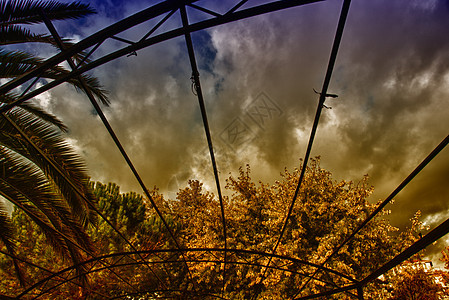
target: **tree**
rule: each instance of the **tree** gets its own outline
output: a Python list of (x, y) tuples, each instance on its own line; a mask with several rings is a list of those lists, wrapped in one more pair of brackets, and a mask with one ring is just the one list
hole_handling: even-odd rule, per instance
[(419, 259), (414, 261), (412, 260), (405, 262), (394, 270), (396, 278), (395, 278), (391, 295), (388, 299), (391, 300), (416, 300), (420, 299), (425, 300), (440, 300), (445, 299), (445, 297), (449, 291), (445, 286), (447, 282), (448, 273), (444, 271), (433, 269), (432, 266), (426, 267), (426, 262)]
[[(210, 299), (211, 295), (234, 299), (292, 299), (304, 284), (303, 294), (311, 294), (350, 284), (348, 277), (360, 280), (416, 241), (419, 237), (418, 233), (422, 226), (418, 212), (411, 220), (411, 226), (401, 232), (389, 224), (385, 217), (387, 211), (375, 218), (323, 266), (334, 272), (323, 269), (315, 274), (314, 279), (305, 285), (309, 278), (331, 253), (376, 206), (366, 201), (372, 190), (366, 176), (357, 183), (333, 180), (330, 172), (320, 168), (319, 159), (312, 159), (306, 170), (304, 181), (291, 217), (277, 251), (280, 256), (273, 258), (265, 274), (265, 266), (284, 222), (286, 213), (296, 187), (300, 169), (291, 172), (285, 170), (274, 184), (256, 183), (251, 179), (251, 167), (241, 168), (236, 176), (228, 177), (226, 188), (231, 194), (224, 199), (227, 229), (227, 263), (225, 269), (223, 263), (224, 255), (222, 249), (224, 245), (220, 207), (216, 197), (205, 189), (202, 183), (196, 180), (190, 180), (187, 186), (178, 192), (177, 199), (167, 200), (155, 189), (151, 192), (154, 200), (164, 215), (181, 248), (201, 248), (201, 251), (162, 251), (176, 248), (170, 235), (146, 199), (135, 193), (121, 194), (117, 185), (96, 183), (92, 186), (102, 212), (138, 250), (149, 250), (143, 255), (144, 264), (139, 256), (125, 254), (133, 249), (104, 221), (99, 219), (98, 226), (88, 231), (97, 249), (97, 256), (114, 254), (101, 261), (113, 267), (112, 271), (97, 262), (88, 265), (90, 269), (88, 290), (93, 300), (100, 293), (109, 297), (120, 297), (129, 294), (139, 294), (139, 299), (151, 299), (155, 297), (173, 297), (197, 299)], [(397, 270), (406, 268), (404, 264), (363, 288), (369, 299), (395, 299), (404, 278)], [(34, 232), (40, 229), (15, 213), (13, 217), (17, 227), (26, 229), (20, 249), (25, 249), (32, 253), (40, 253), (28, 239), (40, 240)], [(52, 296), (68, 297), (78, 286), (68, 283), (48, 292)], [(31, 256), (43, 266), (51, 266), (54, 255), (50, 253), (45, 256)], [(346, 293), (331, 296), (326, 299), (354, 299), (353, 295)], [(0, 280), (0, 285), (9, 286), (7, 279)], [(419, 283), (420, 277), (412, 277), (415, 283)], [(185, 269), (184, 258), (189, 266), (189, 272)], [(41, 278), (49, 274), (41, 271)], [(152, 250), (161, 250), (153, 255)], [(27, 276), (35, 276), (36, 272)]]
[[(167, 231), (159, 218), (152, 212), (151, 207), (140, 194), (133, 192), (121, 193), (119, 186), (113, 183), (103, 184), (97, 181), (95, 184), (91, 183), (92, 190), (98, 201), (98, 207), (101, 212), (120, 232), (122, 237), (103, 219), (99, 219), (97, 226), (90, 228), (88, 232), (96, 248), (99, 249), (98, 256), (116, 253), (123, 253), (137, 250), (150, 250), (164, 248), (172, 248), (173, 244)], [(164, 270), (160, 267), (143, 263), (141, 259), (148, 259), (148, 255), (134, 255), (121, 258), (119, 262), (127, 267), (110, 270), (106, 269), (92, 273), (89, 278), (90, 282), (88, 289), (95, 298), (94, 292), (112, 296), (119, 296), (124, 291), (129, 290), (130, 287), (127, 282), (139, 287), (138, 290), (157, 289), (161, 281), (166, 282), (170, 266)], [(153, 190), (153, 194), (156, 201), (160, 203), (164, 200), (157, 195), (157, 191)], [(102, 260), (106, 265), (115, 263), (116, 257), (110, 260)], [(174, 230), (177, 226), (169, 217), (167, 221)], [(129, 241), (133, 246), (127, 243), (125, 239)], [(70, 296), (70, 290), (66, 295)], [(112, 285), (116, 288), (111, 289)]]
[[(331, 173), (321, 168), (318, 159), (312, 159), (306, 170), (305, 177), (290, 219), (277, 250), (278, 254), (319, 265), (375, 208), (377, 204), (371, 204), (366, 200), (373, 190), (365, 176), (358, 184), (346, 181), (336, 182), (332, 179)], [(227, 181), (226, 188), (233, 193), (229, 199), (224, 199), (228, 234), (227, 241), (228, 248), (270, 253), (277, 240), (297, 185), (300, 169), (291, 172), (285, 170), (280, 180), (271, 185), (260, 182), (257, 184), (251, 179), (249, 166), (240, 169), (237, 177), (231, 176)], [(381, 215), (374, 219), (324, 266), (353, 278), (361, 279), (403, 250), (417, 239), (416, 224), (400, 234), (394, 233), (399, 230), (393, 226)], [(226, 297), (238, 299), (250, 299), (255, 297), (271, 299), (283, 299), (291, 297), (299, 291), (291, 287), (301, 287), (307, 280), (301, 273), (312, 274), (316, 269), (308, 264), (290, 263), (288, 270), (271, 269), (266, 272), (266, 276), (262, 278), (264, 271), (263, 265), (267, 264), (268, 258), (264, 259), (257, 255), (232, 255), (226, 271)], [(195, 181), (190, 181), (189, 186), (178, 193), (177, 199), (172, 205), (175, 220), (182, 224), (182, 232), (188, 246), (215, 245), (223, 246), (219, 213), (219, 202), (210, 194), (202, 190), (201, 184)], [(347, 279), (325, 272), (318, 272), (313, 280), (304, 289), (304, 293), (315, 293), (324, 291), (335, 285), (341, 286), (348, 283)], [(195, 272), (202, 278), (222, 278), (222, 272), (219, 264), (204, 263), (196, 265)], [(221, 286), (219, 280), (209, 281), (209, 285), (203, 288), (219, 293)], [(367, 292), (383, 288), (381, 284), (373, 283), (367, 287)], [(286, 264), (280, 259), (273, 259), (271, 266)]]
[[(105, 220), (99, 219), (95, 227), (89, 227), (87, 231), (95, 248), (97, 257), (120, 252), (133, 251), (123, 237), (140, 250), (150, 250), (158, 248), (169, 248), (173, 247), (168, 233), (159, 218), (151, 212), (151, 208), (141, 195), (133, 192), (121, 193), (119, 187), (112, 183), (106, 184), (90, 182), (89, 186), (98, 200), (98, 210), (123, 234), (122, 238), (110, 227)], [(89, 274), (87, 283), (81, 293), (79, 284), (70, 282), (61, 285), (56, 289), (51, 289), (52, 284), (59, 284), (58, 278), (34, 289), (34, 293), (45, 292), (46, 297), (52, 299), (75, 299), (76, 294), (82, 299), (89, 297), (95, 299), (101, 295), (120, 296), (123, 291), (129, 290), (129, 282), (143, 290), (157, 288), (159, 284), (158, 279), (168, 283), (168, 275), (178, 272), (177, 265), (162, 268), (153, 266), (149, 268), (146, 264), (139, 264), (139, 257), (134, 255), (120, 258), (103, 259), (87, 264), (89, 270), (95, 270)], [(12, 214), (12, 223), (16, 229), (17, 239), (17, 256), (25, 258), (41, 268), (21, 263), (24, 275), (28, 282), (35, 283), (62, 269), (70, 267), (71, 262), (63, 259), (52, 249), (46, 246), (46, 238), (41, 228), (22, 210), (16, 208)], [(16, 295), (20, 289), (11, 267), (14, 262), (0, 254), (0, 294)], [(175, 232), (179, 228), (170, 217), (166, 219)], [(106, 268), (118, 263), (123, 264), (127, 267), (117, 268)], [(155, 190), (153, 192), (157, 202), (163, 201)]]
[[(171, 244), (164, 245), (168, 239), (168, 233), (163, 226), (159, 218), (151, 213), (151, 209), (144, 199), (143, 196), (134, 192), (120, 193), (120, 187), (114, 183), (103, 184), (97, 181), (95, 184), (91, 183), (92, 190), (98, 201), (98, 208), (111, 223), (128, 239), (139, 249), (150, 249), (165, 246), (171, 246)], [(109, 226), (105, 220), (99, 219), (96, 227), (89, 229), (89, 234), (92, 238), (97, 248), (102, 249), (102, 254), (123, 251), (132, 251), (131, 247)], [(171, 219), (167, 220), (176, 228)]]
[[(91, 208), (95, 203), (95, 199), (87, 187), (88, 179), (82, 160), (65, 140), (62, 133), (68, 129), (54, 116), (31, 104), (21, 104), (0, 115), (0, 195), (27, 214), (40, 228), (56, 251), (66, 257), (70, 257), (73, 263), (79, 262), (86, 253), (93, 253), (93, 248), (84, 230), (88, 223), (94, 220)], [(17, 47), (24, 43), (47, 43), (55, 46), (55, 41), (48, 35), (32, 33), (26, 26), (43, 22), (42, 12), (50, 20), (60, 20), (75, 19), (95, 13), (88, 5), (75, 2), (67, 4), (51, 1), (1, 0), (0, 5), (0, 46), (13, 45)], [(20, 50), (9, 50), (5, 48), (0, 50), (0, 78), (13, 78), (21, 75), (41, 64), (43, 59)], [(3, 205), (0, 208), (0, 238), (7, 253), (14, 256), (16, 250), (13, 227)], [(81, 79), (87, 82), (89, 90), (103, 103), (107, 103), (106, 93), (95, 78), (83, 75)], [(63, 67), (56, 66), (41, 74), (41, 79), (56, 79), (68, 73)], [(19, 97), (17, 93), (11, 92), (0, 97), (0, 101), (4, 104), (11, 103)], [(68, 82), (76, 87), (80, 87), (80, 80), (73, 79)], [(19, 280), (24, 283), (17, 268), (18, 263), (14, 260)], [(65, 47), (71, 45), (69, 41), (64, 40)], [(79, 60), (83, 58), (82, 54), (74, 58)]]

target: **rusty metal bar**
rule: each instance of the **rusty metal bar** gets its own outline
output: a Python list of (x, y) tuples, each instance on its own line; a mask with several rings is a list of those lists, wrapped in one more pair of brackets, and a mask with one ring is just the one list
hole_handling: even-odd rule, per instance
[(161, 26), (177, 11), (175, 10), (173, 10), (170, 12), (160, 21), (146, 34), (138, 41), (142, 41), (146, 39), (152, 34)]
[(357, 295), (359, 300), (364, 300), (363, 285), (362, 287), (361, 285), (357, 287)]
[(247, 0), (242, 0), (238, 3), (227, 12), (226, 14), (230, 14), (234, 12), (242, 6), (247, 2), (249, 1)]
[(307, 296), (297, 298), (293, 298), (296, 300), (300, 300), (313, 299), (328, 296), (344, 292), (349, 292), (347, 291), (353, 290), (358, 288), (358, 285), (356, 284), (352, 284), (347, 286), (320, 293), (315, 294)]
[[(190, 33), (186, 29), (185, 34), (185, 38), (192, 70), (192, 78), (194, 87), (199, 104), (208, 146), (217, 190), (219, 199), (223, 229), (224, 243), (224, 249), (223, 282), (223, 293), (225, 286), (226, 279), (227, 247), (227, 241), (226, 222), (224, 209), (224, 205), (218, 172), (218, 169), (214, 152), (212, 139), (209, 127), (206, 109), (200, 82), (198, 68), (197, 66), (193, 44)], [(188, 19), (185, 7), (180, 8), (182, 21), (184, 28), (188, 26)]]

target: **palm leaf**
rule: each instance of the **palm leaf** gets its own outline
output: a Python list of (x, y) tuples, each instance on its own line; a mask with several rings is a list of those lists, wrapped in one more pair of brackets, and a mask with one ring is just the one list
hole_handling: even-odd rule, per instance
[(54, 40), (50, 35), (36, 34), (32, 33), (30, 30), (16, 25), (12, 25), (10, 26), (5, 26), (1, 27), (0, 32), (0, 45), (8, 45), (21, 43), (32, 42), (46, 43), (53, 44)]
[[(72, 214), (66, 202), (60, 195), (56, 193), (52, 185), (39, 168), (29, 161), (7, 149), (3, 148), (0, 151), (0, 166), (3, 172), (0, 179), (2, 187), (1, 191), (3, 196), (18, 207), (27, 212), (27, 214), (41, 221), (40, 225), (44, 225), (52, 227), (57, 232), (66, 232), (59, 234), (63, 237), (72, 240), (77, 244), (81, 245), (85, 249), (90, 251), (90, 243), (83, 229), (77, 221), (73, 219)], [(15, 175), (20, 173), (20, 177)]]
[[(60, 254), (71, 259), (75, 265), (85, 256), (81, 250), (92, 253), (91, 242), (84, 230), (88, 220), (94, 221), (92, 211), (88, 205), (96, 202), (88, 187), (88, 178), (85, 172), (85, 167), (79, 156), (74, 153), (72, 147), (65, 142), (61, 133), (68, 129), (56, 117), (31, 104), (23, 104), (0, 116), (0, 195), (12, 203), (29, 217), (44, 233), (50, 245)], [(79, 2), (61, 3), (57, 1), (25, 0), (0, 0), (0, 45), (7, 45), (34, 42), (58, 46), (52, 36), (44, 34), (36, 34), (19, 25), (43, 23), (43, 14), (50, 20), (76, 19), (96, 12), (87, 5)], [(44, 60), (21, 51), (7, 51), (0, 48), (0, 78), (12, 78), (20, 76), (42, 64)], [(85, 74), (66, 81), (78, 89), (82, 89), (84, 83), (88, 85), (89, 91), (104, 104), (108, 104), (107, 93), (95, 78)], [(6, 246), (10, 254), (14, 252), (14, 244), (10, 221), (0, 206), (0, 239)], [(60, 66), (55, 66), (41, 73), (39, 78), (58, 79), (71, 72)], [(19, 96), (13, 92), (0, 96), (0, 103), (13, 103)], [(72, 56), (77, 61), (83, 63), (89, 62), (83, 52)], [(65, 39), (63, 43), (63, 48), (69, 48), (74, 44)], [(85, 279), (83, 267), (78, 267), (77, 272)], [(20, 272), (18, 264), (13, 257), (16, 270)], [(24, 280), (18, 272), (19, 280)]]
[(34, 24), (43, 22), (40, 12), (42, 9), (50, 20), (54, 20), (77, 19), (96, 12), (87, 4), (83, 4), (79, 2), (63, 3), (56, 1), (42, 1), (20, 0), (0, 0), (0, 16), (1, 14), (0, 26), (5, 26), (13, 24)]
[[(11, 170), (6, 167), (4, 163), (8, 156), (1, 152), (1, 158), (0, 165), (3, 172), (2, 176), (0, 178), (0, 195), (4, 198), (12, 203), (19, 203), (17, 195), (17, 190), (12, 188), (7, 182), (6, 178), (14, 180), (14, 176), (10, 176), (7, 174), (12, 174)], [(7, 249), (8, 253), (15, 257), (15, 243), (13, 235), (13, 228), (9, 218), (3, 210), (0, 213), (0, 236)], [(50, 243), (58, 253), (62, 253), (62, 248), (60, 243), (55, 242), (57, 235), (47, 233), (52, 231), (46, 230), (43, 224), (45, 219), (41, 213), (41, 216), (36, 218), (36, 223), (47, 232), (46, 236)], [(21, 285), (25, 287), (25, 280), (23, 276), (17, 260), (13, 257), (12, 259), (17, 276)], [(28, 177), (25, 181), (19, 179), (20, 183), (18, 184), (35, 184), (31, 179), (31, 183)], [(40, 189), (37, 186), (32, 193), (36, 194)], [(30, 211), (31, 206), (27, 205), (29, 208), (25, 208), (24, 211)], [(2, 152), (6, 149), (1, 148)], [(35, 185), (29, 185), (30, 187)]]
[[(81, 74), (81, 81), (76, 78), (69, 79), (67, 82), (71, 84), (80, 92), (84, 92), (84, 88), (81, 82), (82, 80), (86, 85), (87, 87), (100, 102), (104, 105), (109, 105), (110, 103), (107, 95), (108, 91), (102, 87), (97, 78), (86, 74)], [(59, 76), (53, 79), (59, 79), (57, 78), (62, 77), (70, 72), (64, 70)]]
[[(30, 103), (20, 103), (19, 107), (32, 114), (38, 118), (46, 122), (55, 126), (63, 132), (67, 132), (68, 130), (67, 126), (62, 123), (57, 117)], [(13, 103), (19, 96), (13, 93), (8, 93), (0, 96), (0, 102), (6, 104)]]
[(8, 250), (15, 250), (14, 229), (7, 214), (6, 209), (3, 203), (0, 199), (0, 239), (4, 244)]
[[(3, 179), (0, 179), (0, 195), (10, 202), (14, 204), (16, 208), (20, 209), (23, 212), (41, 229), (45, 236), (48, 242), (55, 251), (59, 254), (67, 256), (67, 245), (61, 235), (59, 231), (54, 228), (48, 218), (40, 209), (33, 205), (28, 203), (28, 199), (17, 189), (21, 187), (16, 187), (11, 183)], [(46, 210), (45, 208), (42, 209)]]
[(25, 52), (21, 51), (11, 51), (0, 49), (0, 77), (5, 78), (10, 78), (18, 76), (24, 73), (41, 64), (42, 64), (43, 60)]
[[(90, 202), (95, 202), (87, 187), (87, 176), (85, 172), (85, 167), (80, 157), (74, 153), (72, 148), (65, 141), (59, 132), (50, 127), (48, 124), (38, 119), (32, 115), (17, 108), (8, 113), (8, 118), (0, 119), (0, 143), (6, 147), (28, 159), (38, 166), (47, 177), (51, 179), (67, 201), (74, 213), (83, 220), (88, 220), (90, 208), (83, 198), (87, 198)], [(43, 150), (40, 152), (34, 148), (27, 141), (18, 130), (17, 125), (25, 135), (27, 135), (36, 147)], [(77, 191), (81, 191), (84, 195), (79, 195)], [(61, 167), (56, 170), (55, 165)], [(42, 157), (43, 153), (47, 157)]]
[[(23, 212), (35, 223), (39, 226), (49, 243), (56, 252), (65, 257), (70, 257), (74, 265), (78, 264), (83, 257), (80, 251), (80, 249), (87, 253), (93, 253), (91, 242), (84, 230), (77, 221), (72, 218), (71, 213), (65, 203), (54, 190), (45, 177), (32, 163), (25, 161), (19, 156), (15, 155), (10, 151), (3, 148), (0, 152), (1, 159), (0, 164), (5, 173), (0, 179), (0, 194)], [(76, 270), (81, 276), (85, 270), (81, 267)], [(20, 177), (14, 176), (21, 173)]]
[[(75, 241), (74, 232), (70, 232), (71, 228), (62, 227), (59, 231), (53, 226), (54, 220), (50, 223), (48, 219), (35, 207), (31, 205), (20, 203), (17, 197), (12, 197), (6, 192), (10, 186), (0, 179), (0, 188), (1, 186), (0, 194), (13, 203), (15, 203), (17, 208), (28, 216), (29, 220), (37, 225), (46, 238), (49, 245), (61, 256), (71, 258), (73, 264), (77, 265), (76, 270), (79, 275), (84, 274), (86, 270), (84, 266), (78, 266), (83, 257), (80, 251), (80, 249), (87, 253), (94, 253), (91, 247), (86, 248)], [(90, 239), (86, 236), (85, 241)], [(16, 271), (20, 273), (20, 268)]]
[[(58, 44), (52, 36), (43, 34), (34, 34), (28, 29), (20, 26), (14, 25), (9, 26), (0, 27), (0, 45), (8, 45), (26, 43), (42, 43), (49, 44), (53, 46), (59, 50)], [(90, 61), (86, 56), (85, 52), (79, 52), (81, 53), (76, 53), (73, 57), (77, 62), (81, 62), (85, 63)], [(68, 39), (61, 39), (64, 49), (69, 48), (75, 44)]]
[[(0, 78), (13, 78), (21, 75), (33, 69), (44, 62), (41, 58), (37, 58), (27, 53), (20, 51), (14, 51), (0, 50)], [(92, 92), (97, 99), (105, 105), (109, 105), (109, 101), (107, 97), (107, 91), (104, 89), (96, 78), (85, 74), (84, 73), (81, 77), (87, 85), (88, 89)], [(52, 68), (45, 71), (40, 77), (51, 79), (57, 79), (70, 73), (71, 72), (62, 67), (58, 66), (53, 66)], [(82, 91), (83, 89), (81, 82), (75, 78), (70, 78), (67, 82), (73, 85), (78, 90)]]

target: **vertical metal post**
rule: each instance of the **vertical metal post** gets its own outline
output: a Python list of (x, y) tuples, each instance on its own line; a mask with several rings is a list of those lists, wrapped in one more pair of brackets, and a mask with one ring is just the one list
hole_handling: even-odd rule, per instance
[(363, 288), (364, 287), (360, 285), (357, 287), (357, 291), (358, 299), (360, 300), (364, 300)]
[(201, 88), (198, 69), (195, 57), (195, 54), (191, 37), (188, 27), (189, 23), (185, 6), (181, 6), (180, 10), (182, 22), (185, 32), (185, 39), (187, 48), (192, 71), (192, 78), (191, 76), (193, 90), (198, 99), (205, 132), (209, 150), (212, 165), (219, 199), (223, 229), (224, 247), (223, 276), (222, 296), (225, 290), (226, 276), (227, 252), (227, 241), (226, 222), (224, 208), (224, 204), (220, 185), (218, 168), (216, 163), (211, 134), (210, 132), (204, 100)]
[[(296, 202), (305, 176), (306, 169), (311, 152), (319, 122), (324, 103), (326, 99), (327, 90), (329, 86), (343, 34), (344, 29), (349, 11), (351, 0), (344, 0), (341, 11), (330, 56), (326, 73), (319, 99), (319, 101), (315, 116), (304, 159), (304, 161), (295, 191), (286, 216), (280, 233), (276, 243), (271, 253), (275, 254), (280, 243), (283, 237)], [(317, 268), (313, 274), (299, 290), (295, 297), (311, 282), (319, 271)], [(261, 277), (260, 282), (264, 280), (269, 266), (272, 260), (271, 256), (268, 262)], [(324, 263), (320, 265), (324, 267)]]

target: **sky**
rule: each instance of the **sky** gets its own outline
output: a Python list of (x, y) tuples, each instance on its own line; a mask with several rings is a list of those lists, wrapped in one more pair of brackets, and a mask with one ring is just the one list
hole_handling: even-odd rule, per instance
[[(367, 173), (375, 190), (369, 201), (384, 200), (407, 176), (448, 134), (449, 122), (449, 0), (378, 0), (352, 2), (328, 92), (337, 94), (338, 98), (326, 100), (327, 109), (323, 109), (311, 156), (320, 156), (322, 167), (332, 172), (335, 180), (359, 180)], [(321, 90), (342, 4), (341, 0), (330, 0), (260, 16), (192, 33), (192, 37), (222, 186), (230, 174), (237, 174), (239, 166), (250, 164), (254, 179), (273, 184), (285, 168), (292, 170), (300, 165), (300, 159), (304, 157), (318, 101), (314, 90)], [(174, 198), (178, 189), (187, 186), (187, 179), (200, 179), (214, 195), (216, 190), (197, 98), (191, 91), (191, 72), (185, 40), (180, 37), (138, 51), (136, 56), (123, 57), (91, 71), (110, 92), (111, 105), (103, 110), (148, 188), (156, 186), (168, 197)], [(143, 192), (86, 98), (69, 86), (63, 85), (37, 97), (36, 101), (63, 120), (69, 127), (68, 139), (85, 159), (92, 179), (104, 182), (115, 182), (125, 191)], [(425, 224), (433, 228), (449, 217), (449, 149), (445, 149), (388, 207), (392, 224), (404, 228), (417, 210), (421, 210)], [(121, 19), (161, 1), (89, 1), (98, 14), (79, 21), (55, 22), (55, 27), (62, 36), (78, 41)], [(119, 35), (123, 38), (137, 41), (155, 24), (154, 20)], [(196, 3), (222, 13), (239, 1), (203, 1)], [(125, 45), (116, 41), (106, 41), (93, 56), (99, 57)], [(175, 14), (158, 32), (174, 28), (180, 24), (179, 14)], [(50, 56), (55, 53), (48, 48), (32, 48), (40, 54)], [(199, 13), (188, 10), (191, 23), (204, 17)], [(449, 238), (440, 240), (431, 253), (449, 244)], [(246, 7), (265, 1), (249, 1)]]

